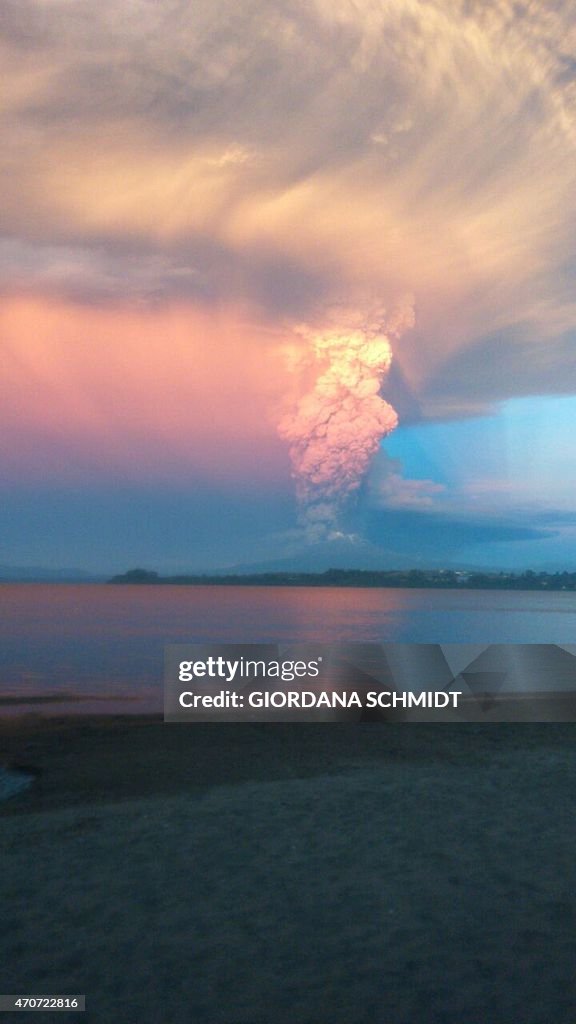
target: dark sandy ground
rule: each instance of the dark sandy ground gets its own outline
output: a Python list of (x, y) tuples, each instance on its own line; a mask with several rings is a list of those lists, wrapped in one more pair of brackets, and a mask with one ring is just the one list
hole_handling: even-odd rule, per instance
[(0, 722), (0, 763), (33, 767), (37, 779), (30, 790), (0, 805), (0, 992), (86, 993), (88, 1014), (6, 1014), (5, 1020), (76, 1021), (115, 1024), (576, 1024), (576, 724), (428, 725), (164, 725), (153, 719), (47, 720), (32, 718)]

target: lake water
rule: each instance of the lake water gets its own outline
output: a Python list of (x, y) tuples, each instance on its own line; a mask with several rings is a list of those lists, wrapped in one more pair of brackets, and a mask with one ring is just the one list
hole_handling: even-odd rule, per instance
[(528, 592), (397, 589), (144, 586), (0, 584), (0, 713), (41, 713), (116, 711), (161, 711), (164, 644), (206, 641), (247, 643), (288, 641), (339, 642), (348, 641), (422, 643), (576, 643), (576, 593), (559, 592), (547, 594)]

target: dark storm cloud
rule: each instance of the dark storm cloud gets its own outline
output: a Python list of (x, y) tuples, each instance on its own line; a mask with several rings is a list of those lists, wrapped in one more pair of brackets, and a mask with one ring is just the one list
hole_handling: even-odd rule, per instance
[(102, 239), (91, 244), (40, 244), (13, 238), (0, 239), (0, 291), (54, 295), (84, 303), (128, 302), (155, 303), (175, 300), (209, 303), (248, 299), (270, 317), (289, 316), (295, 309), (302, 313), (316, 309), (330, 285), (327, 276), (299, 264), (285, 255), (260, 252), (238, 253), (208, 238), (188, 239), (185, 244), (167, 251), (122, 240)]
[(474, 518), (406, 510), (389, 509), (371, 513), (366, 524), (367, 535), (374, 543), (386, 537), (386, 542), (392, 546), (398, 544), (414, 550), (425, 550), (427, 554), (430, 547), (437, 543), (439, 557), (451, 548), (480, 544), (508, 543), (546, 540), (556, 535), (556, 529), (533, 526), (526, 526), (512, 519), (494, 517)]
[(515, 326), (499, 333), (478, 339), (467, 348), (447, 357), (426, 383), (423, 401), (429, 403), (438, 415), (449, 418), (461, 414), (463, 406), (471, 412), (479, 412), (489, 404), (515, 396), (558, 394), (572, 394), (576, 392), (576, 329), (560, 333), (543, 345), (530, 324)]

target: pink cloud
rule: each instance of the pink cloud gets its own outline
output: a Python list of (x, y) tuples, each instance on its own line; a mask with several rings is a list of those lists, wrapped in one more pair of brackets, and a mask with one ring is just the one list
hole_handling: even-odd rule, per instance
[(184, 484), (197, 477), (217, 481), (230, 478), (270, 479), (286, 473), (285, 454), (271, 423), (271, 409), (277, 397), (276, 348), (266, 345), (266, 328), (245, 312), (234, 309), (207, 312), (190, 305), (173, 305), (151, 310), (125, 306), (97, 308), (27, 297), (6, 300), (0, 318), (3, 341), (3, 372), (0, 384), (0, 429), (3, 470), (21, 480), (30, 475), (44, 479), (109, 475), (135, 479), (181, 478)]

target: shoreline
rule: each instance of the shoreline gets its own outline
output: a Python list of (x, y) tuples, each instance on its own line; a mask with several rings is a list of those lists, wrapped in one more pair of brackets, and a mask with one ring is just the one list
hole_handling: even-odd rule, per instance
[[(539, 584), (522, 582), (520, 577), (510, 576), (510, 583), (502, 582), (488, 574), (486, 580), (470, 582), (417, 579), (412, 581), (399, 574), (403, 578), (374, 582), (366, 580), (324, 579), (324, 573), (319, 573), (293, 580), (289, 578), (280, 580), (274, 578), (275, 574), (258, 579), (247, 577), (196, 577), (188, 578), (170, 577), (139, 581), (116, 578), (76, 580), (72, 579), (0, 579), (0, 587), (26, 586), (122, 588), (129, 590), (180, 588), (254, 589), (325, 590), (404, 590), (413, 591), (468, 592), (485, 591), (507, 593), (535, 593), (540, 595), (563, 593), (569, 595), (576, 595), (576, 583), (555, 582), (554, 577), (561, 574), (547, 574), (547, 580)], [(367, 575), (371, 575), (371, 570), (366, 570)], [(572, 571), (569, 576), (576, 576)]]
[(311, 778), (320, 775), (341, 775), (371, 768), (396, 767), (403, 764), (452, 768), (489, 763), (496, 769), (516, 757), (526, 755), (533, 766), (551, 750), (572, 751), (576, 734), (576, 722), (439, 723), (241, 723), (195, 723), (186, 727), (164, 723), (161, 715), (77, 715), (57, 717), (26, 716), (0, 719), (0, 766), (34, 773), (34, 782), (26, 791), (0, 803), (0, 817), (50, 811), (68, 807), (103, 806), (147, 798), (162, 798), (179, 795), (198, 796), (220, 786)]

